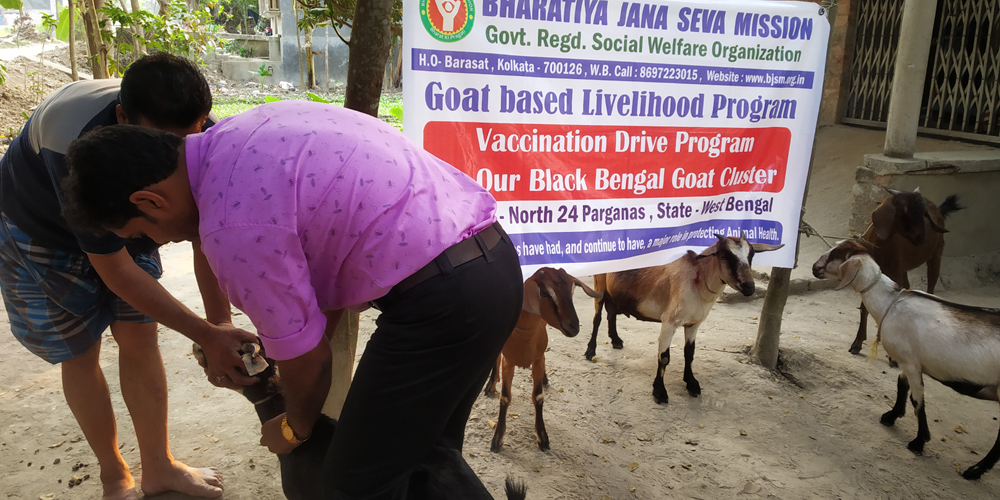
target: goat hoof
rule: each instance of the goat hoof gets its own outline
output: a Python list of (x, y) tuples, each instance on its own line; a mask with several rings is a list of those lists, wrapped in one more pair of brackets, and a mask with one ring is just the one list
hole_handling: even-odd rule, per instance
[(595, 361), (596, 359), (596, 348), (594, 349), (589, 349), (585, 352), (584, 357), (589, 361)]
[(546, 438), (546, 440), (538, 442), (538, 446), (540, 450), (541, 451), (546, 452), (550, 450), (550, 447), (549, 442)]
[(687, 389), (689, 393), (692, 397), (699, 397), (702, 391), (699, 382), (695, 380), (687, 384)]
[(849, 353), (855, 355), (859, 355), (861, 351), (862, 345), (860, 344), (853, 344), (849, 350)]
[(547, 374), (543, 376), (543, 385), (548, 386), (549, 384), (549, 380)]
[(924, 445), (926, 440), (918, 436), (918, 437), (908, 443), (907, 448), (916, 454), (921, 455), (923, 451)]
[(612, 340), (612, 347), (615, 349), (623, 349), (623, 342), (620, 340)]
[(494, 388), (488, 387), (484, 389), (483, 394), (488, 397), (493, 398), (491, 397), (496, 397), (498, 393), (497, 392)]
[(898, 417), (894, 412), (890, 410), (882, 415), (880, 419), (880, 424), (887, 426), (893, 426)]
[(657, 404), (668, 404), (668, 395), (664, 387), (654, 387), (653, 391), (653, 395), (654, 399)]
[(986, 471), (984, 467), (980, 467), (978, 463), (965, 471), (962, 475), (964, 479), (971, 480), (979, 480)]
[(491, 444), (490, 451), (494, 453), (499, 453), (501, 450), (503, 442), (502, 439), (498, 440), (495, 439)]

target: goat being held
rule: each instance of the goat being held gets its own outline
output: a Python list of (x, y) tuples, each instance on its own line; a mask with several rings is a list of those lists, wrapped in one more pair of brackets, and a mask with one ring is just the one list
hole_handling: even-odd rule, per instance
[[(491, 496), (462, 457), (460, 451), (450, 447), (438, 445), (431, 448), (421, 465), (411, 474), (408, 498), (472, 499), (493, 500)], [(336, 428), (336, 420), (321, 414), (315, 424), (308, 439), (288, 453), (278, 455), (283, 493), (289, 500), (310, 500), (327, 498), (323, 484), (323, 464)], [(285, 412), (285, 401), (280, 388), (280, 382), (273, 359), (263, 363), (264, 358), (263, 348), (255, 344), (244, 344), (240, 350), (250, 373), (254, 375), (257, 369), (251, 369), (251, 363), (261, 367), (267, 365), (257, 376), (257, 382), (237, 390), (253, 404), (262, 424)], [(526, 497), (524, 485), (508, 477), (505, 486), (508, 500), (522, 500)], [(200, 346), (193, 344), (193, 353), (201, 366), (206, 367), (206, 360)]]
[[(885, 275), (904, 288), (910, 288), (907, 272), (927, 262), (927, 292), (933, 294), (939, 275), (944, 244), (945, 218), (951, 213), (962, 209), (956, 195), (949, 196), (939, 207), (921, 195), (918, 188), (911, 193), (886, 188), (890, 195), (872, 212), (872, 224), (862, 238), (874, 245), (871, 249), (872, 256)], [(853, 354), (859, 354), (867, 335), (867, 321), (868, 311), (863, 302), (860, 308), (860, 323), (856, 337), (849, 350)]]
[(543, 386), (548, 384), (545, 368), (545, 353), (548, 343), (546, 324), (553, 326), (568, 337), (574, 337), (579, 333), (580, 325), (572, 296), (575, 285), (580, 286), (587, 295), (598, 299), (603, 296), (562, 269), (541, 268), (525, 281), (522, 310), (514, 330), (504, 346), (484, 391), (488, 395), (496, 394), (497, 375), (502, 374), (502, 385), (500, 401), (500, 412), (490, 450), (498, 453), (502, 447), (505, 430), (507, 410), (511, 399), (511, 387), (515, 367), (531, 368), (533, 384), (532, 394), (535, 410), (535, 423), (536, 439), (540, 450), (547, 451), (550, 447), (542, 416), (543, 399)]
[(662, 323), (659, 339), (657, 372), (653, 384), (653, 397), (657, 403), (668, 403), (668, 395), (663, 383), (663, 373), (670, 360), (669, 348), (676, 329), (683, 325), (685, 332), (685, 366), (683, 379), (691, 396), (698, 396), (701, 392), (700, 384), (693, 375), (691, 367), (698, 328), (707, 316), (727, 284), (747, 296), (755, 292), (755, 284), (750, 267), (755, 253), (776, 250), (785, 245), (750, 243), (745, 238), (727, 237), (717, 234), (718, 241), (700, 254), (690, 252), (670, 264), (620, 272), (595, 275), (595, 291), (604, 292), (604, 297), (595, 301), (594, 329), (585, 356), (588, 360), (596, 357), (596, 338), (601, 319), (602, 305), (608, 312), (608, 333), (614, 348), (621, 349), (623, 344), (616, 330), (616, 315), (623, 314), (640, 320)]
[[(819, 278), (834, 278), (840, 280), (839, 289), (849, 286), (862, 295), (862, 300), (880, 327), (876, 343), (881, 342), (890, 358), (897, 362), (901, 370), (897, 383), (897, 397), (894, 407), (881, 416), (881, 423), (889, 427), (905, 413), (907, 392), (911, 392), (911, 398), (918, 421), (918, 434), (907, 446), (912, 451), (920, 455), (930, 436), (925, 409), (923, 373), (962, 394), (985, 400), (1000, 401), (1000, 310), (955, 304), (923, 292), (902, 289), (880, 270), (871, 253), (871, 243), (845, 240), (819, 258), (813, 266), (813, 274)], [(986, 457), (963, 473), (965, 479), (976, 480), (994, 466), (1000, 458), (1000, 433)]]

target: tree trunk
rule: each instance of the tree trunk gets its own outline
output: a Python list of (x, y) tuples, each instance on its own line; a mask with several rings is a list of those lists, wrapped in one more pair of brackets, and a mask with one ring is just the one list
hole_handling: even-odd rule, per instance
[(305, 68), (305, 79), (304, 88), (311, 89), (315, 88), (315, 65), (312, 40), (313, 41), (312, 32), (306, 31), (303, 36), (304, 40)]
[(97, 0), (85, 0), (86, 10), (83, 14), (89, 49), (92, 72), (95, 79), (105, 79), (109, 78), (107, 66), (107, 50), (102, 41), (98, 24), (97, 11)]
[(305, 87), (305, 82), (303, 74), (303, 69), (302, 50), (300, 38), (300, 32), (298, 26), (298, 22), (299, 18), (298, 13), (298, 0), (293, 0), (293, 10), (295, 18), (296, 32), (296, 40), (298, 57), (300, 80), (300, 88)]
[(785, 268), (773, 267), (760, 316), (757, 339), (750, 353), (751, 357), (763, 366), (772, 370), (776, 368), (779, 348), (779, 342), (783, 310), (787, 300), (789, 289), (791, 269)]
[(76, 59), (76, 47), (75, 43), (76, 39), (75, 34), (75, 0), (68, 0), (68, 17), (69, 31), (68, 35), (70, 64), (72, 81), (77, 81), (79, 78)]
[(373, 116), (377, 116), (385, 68), (391, 46), (391, 37), (390, 26), (394, 0), (371, 0), (366, 2), (357, 2), (351, 38), (346, 93), (344, 106)]
[[(144, 32), (141, 26), (137, 24), (134, 28), (135, 30), (136, 46), (136, 50), (140, 56), (146, 54), (147, 52), (145, 45), (146, 41)], [(138, 12), (142, 9), (138, 0), (131, 0), (131, 8), (133, 14)]]
[[(760, 317), (757, 339), (750, 353), (752, 358), (762, 365), (772, 370), (776, 368), (779, 349), (779, 341), (781, 330), (781, 318), (787, 299), (789, 291), (791, 269), (774, 267), (772, 271)], [(800, 217), (804, 216), (806, 203), (808, 196), (812, 170), (813, 158), (815, 154), (815, 140), (809, 162), (801, 208)], [(837, 16), (837, 5), (835, 1), (828, 11), (828, 19), (831, 24), (830, 37), (834, 32), (832, 25), (835, 21)], [(797, 230), (796, 235), (797, 242), (796, 246), (795, 263), (797, 265), (800, 246), (798, 242), (800, 234)], [(829, 61), (830, 44), (828, 43), (827, 61)], [(820, 126), (817, 121), (816, 131)]]
[(170, 0), (156, 0), (159, 5), (159, 9), (158, 16), (165, 17), (170, 11)]

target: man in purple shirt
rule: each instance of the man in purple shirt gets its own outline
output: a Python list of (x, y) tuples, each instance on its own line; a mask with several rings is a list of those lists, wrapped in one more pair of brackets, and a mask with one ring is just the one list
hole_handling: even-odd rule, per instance
[(323, 404), (330, 382), (330, 349), (327, 340), (344, 309), (374, 305), (381, 311), (376, 330), (361, 357), (324, 465), (327, 490), (332, 498), (405, 498), (410, 474), (432, 446), (443, 444), (460, 450), (470, 409), (520, 312), (523, 283), (514, 246), (495, 220), (496, 201), (469, 177), (418, 147), (393, 128), (369, 116), (323, 104), (293, 101), (268, 104), (222, 121), (207, 132), (182, 139), (167, 133), (125, 126), (107, 127), (76, 141), (69, 151), (70, 174), (64, 186), (69, 202), (65, 214), (76, 225), (130, 237), (145, 235), (160, 243), (199, 238), (209, 263), (232, 302), (251, 318), (269, 355), (277, 359), (288, 407), (286, 416), (264, 423), (262, 442), (276, 453), (285, 453), (307, 438)]

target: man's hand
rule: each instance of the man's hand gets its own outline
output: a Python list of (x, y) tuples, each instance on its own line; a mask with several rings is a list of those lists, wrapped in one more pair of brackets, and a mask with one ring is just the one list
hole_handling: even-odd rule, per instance
[[(277, 454), (286, 454), (290, 452), (298, 446), (290, 443), (283, 436), (281, 430), (281, 423), (286, 414), (283, 413), (271, 419), (263, 424), (261, 428), (261, 437), (260, 444), (267, 447), (270, 452)], [(301, 435), (301, 432), (295, 432), (296, 435)]]
[(234, 389), (255, 383), (256, 379), (246, 375), (245, 368), (239, 349), (245, 343), (257, 343), (257, 337), (251, 333), (228, 324), (212, 325), (210, 330), (202, 337), (203, 341), (199, 344), (204, 352), (207, 362), (205, 369), (206, 376), (212, 385)]

